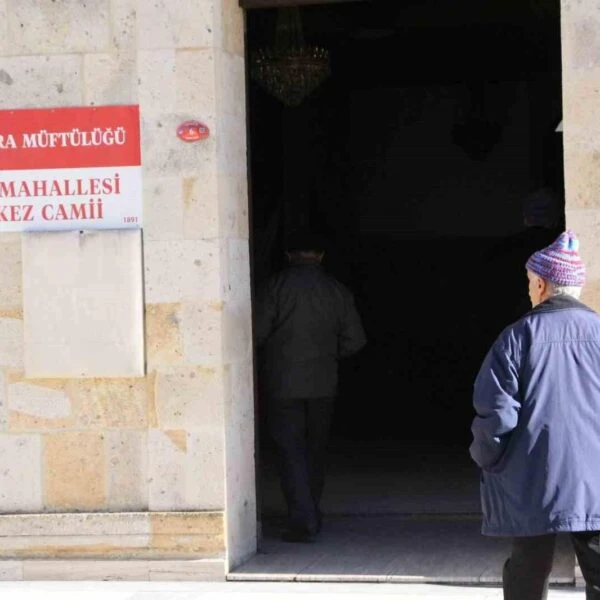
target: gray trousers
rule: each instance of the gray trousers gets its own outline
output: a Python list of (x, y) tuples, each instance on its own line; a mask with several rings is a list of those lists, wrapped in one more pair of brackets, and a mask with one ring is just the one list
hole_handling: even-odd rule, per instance
[[(514, 538), (511, 556), (504, 565), (503, 576), (504, 600), (546, 600), (548, 592), (548, 582), (552, 567), (555, 548), (556, 534), (538, 536)], [(600, 532), (574, 532), (570, 534), (583, 576), (586, 582), (586, 600), (600, 600)]]
[(302, 399), (271, 398), (268, 402), (268, 415), (269, 431), (276, 449), (278, 470), (282, 489), (288, 508), (290, 527), (299, 528), (313, 534), (319, 530), (321, 521), (320, 504), (325, 478), (325, 458), (334, 406), (334, 398)]

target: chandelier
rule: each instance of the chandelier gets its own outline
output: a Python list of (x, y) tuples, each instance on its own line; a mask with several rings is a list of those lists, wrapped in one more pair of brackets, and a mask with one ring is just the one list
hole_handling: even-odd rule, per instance
[(330, 75), (330, 65), (329, 52), (321, 47), (306, 45), (304, 42), (299, 7), (278, 9), (274, 46), (260, 49), (252, 56), (251, 75), (265, 90), (287, 106), (297, 106), (321, 84)]

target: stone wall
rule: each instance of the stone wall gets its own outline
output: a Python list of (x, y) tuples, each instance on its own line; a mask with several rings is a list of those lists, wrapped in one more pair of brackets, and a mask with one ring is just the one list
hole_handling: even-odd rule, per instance
[(567, 226), (573, 229), (581, 238), (581, 249), (588, 271), (588, 281), (582, 298), (596, 310), (600, 310), (600, 238), (598, 234), (600, 223), (600, 137), (598, 127), (600, 123), (600, 11), (600, 4), (594, 0), (562, 0), (563, 112), (564, 148)]
[[(26, 380), (23, 359), (23, 282), (21, 234), (0, 234), (0, 547), (5, 560), (106, 558), (125, 559), (212, 559), (221, 571), (255, 551), (256, 506), (254, 492), (254, 439), (246, 157), (243, 13), (235, 0), (90, 0), (86, 2), (21, 0), (0, 0), (0, 109), (121, 104), (140, 104), (144, 193), (143, 268), (145, 291), (145, 343), (147, 374), (144, 378)], [(191, 117), (207, 123), (212, 135), (202, 143), (186, 144), (175, 136), (176, 125)], [(206, 577), (207, 570), (196, 566), (196, 575)], [(26, 563), (15, 566), (27, 578)]]

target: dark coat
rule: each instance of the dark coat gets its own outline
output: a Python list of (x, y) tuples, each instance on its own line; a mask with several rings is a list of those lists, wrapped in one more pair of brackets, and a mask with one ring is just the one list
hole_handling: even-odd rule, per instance
[(338, 359), (357, 353), (366, 342), (364, 330), (351, 293), (345, 286), (329, 275), (318, 264), (301, 264), (288, 267), (268, 281), (257, 297), (255, 321), (255, 336), (262, 353), (262, 374), (268, 395), (272, 397), (291, 398), (311, 398), (332, 397), (336, 395), (338, 378)]
[(600, 530), (600, 316), (584, 305), (569, 297), (554, 297), (539, 305), (501, 334), (487, 355), (475, 383), (474, 406), (477, 414), (472, 425), (473, 441), (470, 449), (472, 458), (483, 469), (481, 489), (484, 534), (503, 536), (532, 536), (555, 532)]

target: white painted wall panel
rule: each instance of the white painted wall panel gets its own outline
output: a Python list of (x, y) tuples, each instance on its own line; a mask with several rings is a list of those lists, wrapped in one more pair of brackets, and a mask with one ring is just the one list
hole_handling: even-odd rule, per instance
[(22, 234), (25, 370), (27, 377), (109, 377), (142, 376), (144, 372), (142, 254), (141, 231), (80, 231)]

